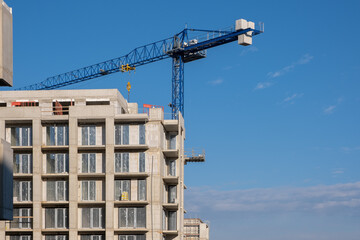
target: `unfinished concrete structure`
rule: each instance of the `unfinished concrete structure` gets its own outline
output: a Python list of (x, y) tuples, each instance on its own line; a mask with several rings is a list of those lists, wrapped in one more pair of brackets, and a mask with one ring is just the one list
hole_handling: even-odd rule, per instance
[(13, 86), (13, 42), (12, 13), (12, 9), (8, 7), (4, 1), (0, 0), (0, 86)]
[(209, 240), (209, 228), (208, 224), (203, 222), (201, 219), (197, 218), (185, 218), (184, 221), (184, 240)]
[(137, 103), (128, 103), (116, 89), (108, 90), (63, 90), (41, 91), (0, 91), (0, 137), (9, 141), (14, 152), (14, 221), (0, 222), (0, 239), (11, 240), (28, 240), (32, 239), (53, 240), (77, 239), (82, 240), (136, 240), (153, 239), (178, 240), (183, 239), (184, 187), (184, 141), (185, 135), (184, 122), (181, 114), (178, 120), (165, 120), (162, 108), (149, 108), (146, 113), (138, 113)]

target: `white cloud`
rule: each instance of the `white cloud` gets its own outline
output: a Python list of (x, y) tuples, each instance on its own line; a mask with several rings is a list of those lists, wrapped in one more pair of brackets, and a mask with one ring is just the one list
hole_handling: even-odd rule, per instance
[(273, 83), (271, 82), (259, 82), (256, 86), (254, 90), (259, 90), (267, 88), (273, 85)]
[(335, 110), (338, 106), (343, 100), (342, 98), (338, 98), (336, 104), (331, 105), (325, 108), (324, 108), (323, 112), (326, 114), (330, 114), (334, 113)]
[(196, 212), (206, 211), (210, 210), (215, 211), (244, 212), (270, 212), (307, 211), (319, 210), (324, 211), (341, 210), (339, 211), (349, 210), (353, 211), (356, 210), (360, 216), (360, 182), (354, 183), (339, 184), (327, 186), (322, 185), (318, 186), (297, 188), (265, 188), (242, 190), (225, 191), (208, 188), (190, 188), (186, 195), (186, 207), (189, 211)]
[(222, 84), (224, 81), (222, 78), (218, 78), (218, 79), (211, 81), (207, 82), (210, 84), (214, 86)]
[(313, 58), (314, 57), (308, 54), (304, 54), (300, 59), (293, 63), (287, 66), (286, 66), (279, 70), (274, 72), (270, 72), (268, 73), (268, 77), (272, 78), (276, 78), (285, 74), (289, 72), (295, 68), (295, 67), (299, 65), (303, 65), (309, 63)]
[(286, 97), (283, 101), (283, 103), (286, 103), (293, 104), (295, 99), (300, 98), (303, 96), (303, 93), (295, 93), (290, 96)]
[(332, 105), (328, 106), (328, 107), (324, 109), (324, 113), (327, 114), (332, 114), (337, 106), (338, 105)]

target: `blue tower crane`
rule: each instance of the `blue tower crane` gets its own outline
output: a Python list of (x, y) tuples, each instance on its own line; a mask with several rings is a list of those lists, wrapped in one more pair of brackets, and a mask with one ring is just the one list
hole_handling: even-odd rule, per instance
[[(238, 43), (245, 46), (252, 44), (252, 37), (263, 32), (264, 30), (262, 22), (257, 29), (253, 22), (248, 22), (243, 19), (239, 19), (234, 26), (221, 30), (210, 30), (192, 29), (186, 28), (172, 37), (159, 41), (136, 48), (127, 54), (123, 56), (61, 74), (50, 77), (41, 82), (17, 89), (15, 90), (47, 90), (54, 89), (85, 81), (118, 72), (133, 71), (136, 67), (168, 58), (172, 58), (172, 101), (170, 105), (172, 109), (172, 118), (176, 119), (180, 111), (184, 116), (184, 63), (190, 62), (196, 60), (206, 57), (206, 50), (215, 47), (238, 40)], [(195, 32), (203, 34), (192, 38)]]

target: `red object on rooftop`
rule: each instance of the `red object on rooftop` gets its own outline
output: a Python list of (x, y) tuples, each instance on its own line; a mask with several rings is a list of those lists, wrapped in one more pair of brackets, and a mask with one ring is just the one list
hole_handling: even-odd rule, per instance
[(163, 112), (164, 111), (164, 107), (162, 106), (157, 105), (143, 104), (143, 113), (147, 113), (147, 114), (149, 113), (149, 109), (152, 108), (162, 108)]

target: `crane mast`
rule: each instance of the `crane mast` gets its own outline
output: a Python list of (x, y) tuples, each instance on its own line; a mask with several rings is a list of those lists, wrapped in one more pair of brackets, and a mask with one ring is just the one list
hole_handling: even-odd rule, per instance
[[(140, 66), (172, 57), (172, 101), (170, 105), (172, 112), (172, 118), (176, 119), (180, 111), (184, 117), (184, 64), (196, 60), (206, 57), (206, 50), (218, 46), (235, 41), (242, 45), (246, 46), (252, 44), (252, 37), (261, 33), (264, 31), (263, 24), (256, 28), (254, 23), (243, 19), (238, 19), (235, 26), (222, 30), (212, 30), (190, 29), (186, 28), (172, 37), (136, 48), (127, 54), (123, 56), (61, 74), (50, 77), (41, 82), (17, 89), (15, 90), (47, 90), (59, 88), (81, 82), (118, 72), (124, 72), (124, 69), (134, 69)], [(193, 37), (194, 33), (203, 33), (199, 36)]]

